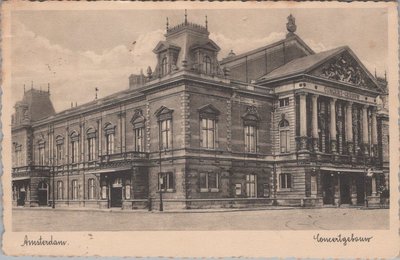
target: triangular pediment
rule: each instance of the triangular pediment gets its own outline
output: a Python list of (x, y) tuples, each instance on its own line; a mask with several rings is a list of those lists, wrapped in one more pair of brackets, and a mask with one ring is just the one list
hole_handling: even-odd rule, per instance
[(309, 69), (307, 70), (306, 74), (308, 74), (325, 79), (336, 81), (352, 85), (363, 89), (381, 92), (382, 91), (376, 80), (351, 50), (347, 47), (342, 49), (342, 51), (337, 53), (332, 56), (328, 57)]
[(213, 41), (212, 40), (208, 40), (206, 43), (202, 44), (196, 44), (190, 47), (192, 48), (189, 49), (193, 50), (199, 48), (205, 49), (218, 52), (220, 51), (220, 47)]
[(219, 115), (220, 113), (221, 112), (212, 105), (210, 104), (203, 106), (198, 109), (199, 113), (204, 114), (215, 115)]
[(180, 47), (173, 44), (169, 43), (166, 41), (160, 41), (153, 50), (154, 53), (158, 53), (172, 48), (173, 49), (180, 50)]
[(164, 106), (161, 106), (159, 109), (158, 108), (154, 114), (159, 117), (160, 116), (166, 114), (172, 114), (173, 110), (168, 108)]

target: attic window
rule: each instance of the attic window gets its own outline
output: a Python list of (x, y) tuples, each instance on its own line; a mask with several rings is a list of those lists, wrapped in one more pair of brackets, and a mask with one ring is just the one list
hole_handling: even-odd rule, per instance
[(211, 74), (212, 70), (212, 65), (210, 57), (206, 56), (205, 56), (203, 60), (204, 66), (204, 73), (207, 74)]
[(167, 74), (168, 72), (168, 68), (167, 59), (168, 58), (164, 57), (161, 62), (161, 75), (163, 76)]
[(281, 98), (283, 99), (279, 99), (279, 107), (284, 107), (289, 106), (289, 98)]

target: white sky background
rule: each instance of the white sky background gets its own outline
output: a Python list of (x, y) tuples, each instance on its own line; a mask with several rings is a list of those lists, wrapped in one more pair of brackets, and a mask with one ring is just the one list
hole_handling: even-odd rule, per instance
[[(169, 17), (170, 27), (183, 22), (184, 16), (183, 10), (140, 11), (130, 10), (116, 11), (99, 10), (95, 11), (16, 11), (12, 13), (12, 75), (13, 103), (21, 99), (23, 94), (23, 84), (29, 89), (33, 80), (35, 88), (47, 89), (47, 83), (51, 84), (51, 97), (57, 112), (70, 107), (71, 102), (82, 104), (95, 98), (95, 87), (99, 87), (99, 98), (128, 88), (128, 78), (131, 73), (138, 73), (142, 68), (145, 72), (149, 64), (154, 70), (155, 56), (152, 51), (158, 42), (164, 39), (166, 17)], [(386, 69), (388, 40), (387, 31), (387, 14), (385, 9), (295, 9), (199, 10), (188, 9), (188, 21), (204, 25), (204, 15), (208, 16), (210, 36), (221, 48), (220, 59), (226, 56), (231, 49), (237, 54), (283, 39), (286, 33), (287, 16), (291, 13), (296, 17), (297, 33), (316, 53), (322, 51), (341, 46), (348, 45), (372, 73), (377, 69), (378, 75), (382, 75)]]

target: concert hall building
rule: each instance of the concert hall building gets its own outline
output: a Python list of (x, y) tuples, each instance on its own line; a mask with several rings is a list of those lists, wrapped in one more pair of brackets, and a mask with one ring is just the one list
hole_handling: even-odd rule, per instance
[(295, 18), (290, 14), (287, 23), (287, 36), (279, 41), (238, 55), (231, 51), (227, 57), (218, 59), (219, 45), (210, 39), (207, 22), (204, 26), (188, 22), (186, 15), (183, 23), (166, 29), (165, 38), (156, 45), (153, 51), (157, 58), (157, 65), (138, 75), (130, 75), (126, 90), (59, 112), (54, 110), (49, 91), (44, 91), (33, 88), (25, 91), (23, 99), (15, 104), (15, 112), (12, 117), (12, 176), (13, 206), (39, 206), (139, 209), (159, 209), (161, 202), (164, 209), (182, 209), (256, 207), (283, 205), (311, 207), (348, 205), (356, 206), (373, 205), (379, 203), (379, 191), (389, 188), (389, 145), (388, 90), (386, 76), (382, 78), (370, 73), (352, 50), (347, 45), (316, 54), (296, 33)]

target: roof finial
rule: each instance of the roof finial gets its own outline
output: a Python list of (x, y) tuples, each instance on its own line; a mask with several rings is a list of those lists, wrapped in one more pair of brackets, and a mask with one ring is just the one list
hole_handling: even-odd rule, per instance
[(95, 89), (95, 100), (99, 99), (98, 98), (98, 92), (99, 90), (96, 86)]
[(26, 91), (25, 84), (23, 84), (24, 92), (25, 94)]
[(187, 9), (185, 9), (185, 25), (187, 25)]
[(166, 18), (166, 29), (168, 32), (169, 28), (169, 21), (167, 16)]
[(286, 25), (287, 29), (289, 33), (289, 34), (293, 34), (296, 31), (297, 27), (295, 23), (295, 18), (291, 13), (287, 18), (288, 21)]
[(48, 92), (50, 95), (50, 83), (48, 83)]
[(375, 67), (375, 78), (377, 78), (377, 72)]
[(31, 89), (33, 89), (33, 79), (31, 82)]
[(385, 69), (384, 78), (385, 76), (385, 81), (387, 81), (387, 73)]
[(206, 29), (208, 29), (208, 25), (207, 14), (205, 17), (205, 25)]

